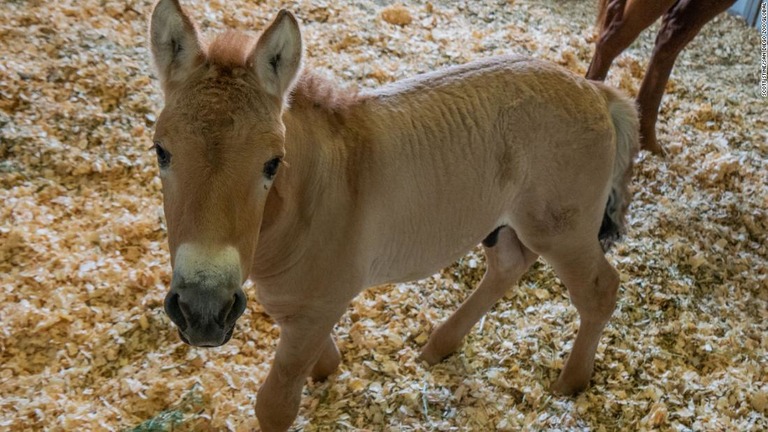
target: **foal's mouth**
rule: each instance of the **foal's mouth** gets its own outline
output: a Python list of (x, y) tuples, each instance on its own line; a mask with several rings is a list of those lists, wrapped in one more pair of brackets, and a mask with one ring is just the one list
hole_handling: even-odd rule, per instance
[(234, 324), (226, 333), (224, 339), (221, 343), (217, 344), (202, 344), (198, 345), (192, 344), (184, 334), (181, 329), (177, 328), (180, 339), (186, 344), (191, 346), (207, 348), (212, 348), (222, 346), (224, 345), (232, 338), (234, 330)]

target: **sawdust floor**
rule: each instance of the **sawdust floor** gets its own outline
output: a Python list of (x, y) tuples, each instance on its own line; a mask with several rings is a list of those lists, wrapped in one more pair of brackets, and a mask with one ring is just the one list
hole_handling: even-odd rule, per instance
[[(418, 350), (434, 324), (455, 310), (481, 276), (484, 260), (476, 252), (428, 280), (371, 289), (360, 296), (335, 330), (344, 364), (326, 383), (307, 385), (296, 427), (306, 430), (638, 430), (767, 430), (768, 394), (768, 198), (766, 100), (758, 97), (759, 34), (732, 17), (722, 16), (708, 26), (678, 61), (661, 112), (658, 136), (669, 152), (665, 159), (642, 153), (638, 162), (628, 239), (609, 255), (623, 274), (619, 305), (600, 345), (592, 387), (576, 398), (554, 397), (546, 390), (559, 371), (577, 328), (577, 315), (548, 265), (539, 262), (474, 330), (458, 354), (431, 368), (417, 360)], [(276, 346), (277, 329), (255, 301), (251, 301), (232, 341), (219, 349), (198, 349), (183, 345), (161, 307), (170, 271), (156, 167), (149, 137), (161, 103), (145, 43), (146, 20), (152, 4), (146, 0), (87, 0), (77, 1), (5, 0), (0, 9), (0, 415), (0, 430), (249, 430), (257, 427), (252, 406)], [(369, 87), (443, 66), (501, 53), (523, 53), (555, 61), (583, 75), (593, 50), (594, 2), (514, 1), (405, 2), (405, 13), (381, 14), (386, 2), (365, 0), (350, 5), (327, 1), (257, 2), (215, 0), (185, 3), (206, 34), (229, 27), (259, 30), (280, 6), (291, 7), (303, 21), (309, 65), (341, 80)], [(613, 67), (608, 82), (635, 93), (655, 36), (648, 31)]]

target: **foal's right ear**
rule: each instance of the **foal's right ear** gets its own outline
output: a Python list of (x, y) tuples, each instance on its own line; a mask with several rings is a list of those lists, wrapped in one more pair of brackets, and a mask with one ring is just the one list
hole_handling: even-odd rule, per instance
[(159, 0), (154, 7), (150, 22), (150, 31), (151, 49), (153, 57), (165, 93), (172, 82), (184, 79), (198, 61), (203, 58), (203, 52), (195, 26), (180, 5), (178, 0)]

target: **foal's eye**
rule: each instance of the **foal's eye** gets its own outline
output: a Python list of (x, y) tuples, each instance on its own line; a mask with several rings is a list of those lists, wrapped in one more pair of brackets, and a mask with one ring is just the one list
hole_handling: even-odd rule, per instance
[(276, 174), (279, 166), (281, 162), (281, 158), (276, 157), (269, 160), (269, 161), (264, 164), (263, 173), (268, 180), (272, 180)]
[(160, 168), (166, 168), (170, 164), (171, 154), (167, 151), (157, 142), (155, 142), (152, 148), (155, 150), (158, 162)]

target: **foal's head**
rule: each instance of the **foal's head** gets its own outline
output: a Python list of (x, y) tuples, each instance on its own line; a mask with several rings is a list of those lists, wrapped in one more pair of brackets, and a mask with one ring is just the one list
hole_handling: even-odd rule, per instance
[(176, 0), (160, 0), (154, 8), (150, 26), (151, 49), (165, 96), (165, 106), (157, 121), (154, 142), (162, 182), (173, 273), (171, 287), (165, 301), (166, 312), (178, 327), (182, 340), (195, 346), (219, 346), (230, 339), (236, 321), (246, 308), (246, 299), (241, 287), (247, 276), (254, 255), (267, 195), (284, 154), (284, 128), (281, 118), (285, 100), (300, 68), (302, 46), (298, 23), (291, 13), (283, 10), (255, 42), (241, 34), (229, 33), (219, 37), (207, 48), (199, 39), (194, 25)]

